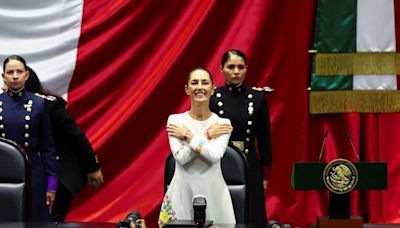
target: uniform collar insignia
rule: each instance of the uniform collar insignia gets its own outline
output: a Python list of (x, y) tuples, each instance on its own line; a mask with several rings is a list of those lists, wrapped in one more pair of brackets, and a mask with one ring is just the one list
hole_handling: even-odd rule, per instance
[(16, 92), (9, 90), (6, 92), (10, 95), (8, 96), (15, 97), (20, 97), (24, 95), (25, 94), (25, 90), (23, 89), (19, 91), (17, 92)]
[(226, 83), (225, 86), (228, 91), (233, 92), (243, 92), (244, 90), (244, 86), (243, 84), (237, 85), (233, 85)]

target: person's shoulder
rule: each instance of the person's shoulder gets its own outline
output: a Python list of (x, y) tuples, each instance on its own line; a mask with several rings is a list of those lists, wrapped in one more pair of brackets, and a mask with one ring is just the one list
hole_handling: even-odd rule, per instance
[(33, 94), (37, 97), (42, 98), (44, 100), (48, 102), (57, 102), (58, 98), (57, 100), (57, 97), (50, 95), (46, 95), (38, 93)]
[(222, 124), (226, 124), (224, 123), (229, 124), (231, 125), (231, 123), (230, 119), (226, 118), (220, 118), (220, 121), (218, 121)]
[(226, 124), (224, 123), (230, 124), (231, 124), (231, 123), (230, 119), (226, 118), (219, 117), (217, 114), (213, 113), (212, 115), (212, 119), (213, 117), (216, 121), (217, 122), (221, 124)]
[(39, 93), (35, 93), (34, 95), (40, 98), (45, 101), (46, 105), (49, 107), (65, 108), (66, 104), (66, 101), (61, 97), (53, 95), (47, 95)]
[(259, 92), (263, 94), (268, 94), (273, 92), (275, 90), (272, 88), (267, 86), (263, 87), (258, 87), (255, 86), (251, 87), (251, 90)]
[(31, 100), (31, 103), (32, 101), (34, 105), (40, 103), (40, 104), (45, 103), (45, 101), (42, 97), (38, 96), (35, 94), (29, 91), (26, 91), (24, 96), (26, 100), (27, 99)]
[(246, 97), (249, 99), (257, 99), (264, 98), (266, 94), (263, 90), (260, 89), (260, 87), (246, 87)]
[(224, 87), (225, 86), (220, 86), (216, 87), (215, 91), (222, 91)]
[(170, 122), (174, 123), (179, 122), (185, 117), (186, 113), (186, 112), (182, 113), (174, 114), (169, 115), (167, 122), (168, 123), (172, 123)]

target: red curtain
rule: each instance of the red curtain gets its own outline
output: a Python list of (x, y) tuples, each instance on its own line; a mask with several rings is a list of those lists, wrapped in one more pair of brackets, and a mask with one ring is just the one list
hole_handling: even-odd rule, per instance
[(397, 153), (400, 121), (399, 114), (344, 114), (308, 115), (308, 88), (310, 58), (307, 51), (311, 46), (315, 4), (314, 0), (282, 1), (271, 0), (233, 1), (201, 0), (171, 0), (167, 1), (149, 0), (85, 0), (83, 19), (76, 68), (69, 91), (69, 110), (90, 139), (99, 157), (106, 183), (100, 190), (94, 190), (89, 187), (76, 198), (72, 210), (67, 219), (71, 221), (117, 221), (123, 219), (130, 210), (138, 210), (145, 216), (151, 227), (155, 227), (163, 192), (164, 163), (169, 151), (165, 124), (169, 114), (182, 112), (188, 109), (189, 101), (183, 89), (188, 72), (194, 67), (205, 66), (212, 72), (216, 86), (223, 85), (224, 80), (219, 68), (221, 55), (228, 49), (240, 49), (248, 55), (249, 67), (246, 84), (250, 86), (272, 86), (276, 91), (267, 96), (271, 114), (273, 163), (266, 199), (268, 218), (299, 226), (315, 222), (315, 217), (328, 214), (327, 192), (309, 191), (294, 191), (290, 184), (293, 161), (317, 161), (324, 132), (329, 131), (323, 156), (325, 162), (340, 156), (355, 161), (355, 157), (344, 132), (349, 131), (364, 161), (388, 161), (389, 191), (353, 192), (352, 214), (361, 213), (373, 222), (399, 222), (399, 172), (397, 168), (400, 157)]

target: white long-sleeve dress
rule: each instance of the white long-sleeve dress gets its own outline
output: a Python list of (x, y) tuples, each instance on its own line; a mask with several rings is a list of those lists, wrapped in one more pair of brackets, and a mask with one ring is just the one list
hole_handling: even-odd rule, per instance
[[(211, 220), (216, 224), (235, 224), (235, 217), (231, 197), (228, 189), (222, 174), (221, 165), (220, 161), (224, 154), (229, 140), (230, 134), (223, 135), (215, 139), (208, 141), (204, 133), (213, 123), (230, 123), (229, 119), (219, 118), (214, 112), (208, 120), (201, 121), (195, 120), (190, 117), (188, 112), (170, 115), (167, 122), (182, 126), (185, 125), (193, 133), (193, 137), (190, 143), (169, 135), (169, 141), (172, 153), (175, 159), (175, 172), (162, 203), (159, 222), (162, 223), (170, 219), (189, 220), (193, 220), (193, 209), (192, 198), (196, 195), (203, 195), (207, 197), (206, 219)], [(200, 153), (196, 153), (195, 150), (200, 150)]]

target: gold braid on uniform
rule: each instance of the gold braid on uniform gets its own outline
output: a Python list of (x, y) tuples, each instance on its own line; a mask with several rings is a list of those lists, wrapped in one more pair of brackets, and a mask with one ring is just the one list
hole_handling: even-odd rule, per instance
[(57, 98), (54, 96), (48, 95), (44, 95), (39, 93), (35, 93), (35, 95), (49, 101), (53, 102), (57, 101)]
[(252, 87), (253, 90), (260, 91), (267, 93), (271, 93), (275, 90), (273, 88), (266, 86), (264, 87)]

